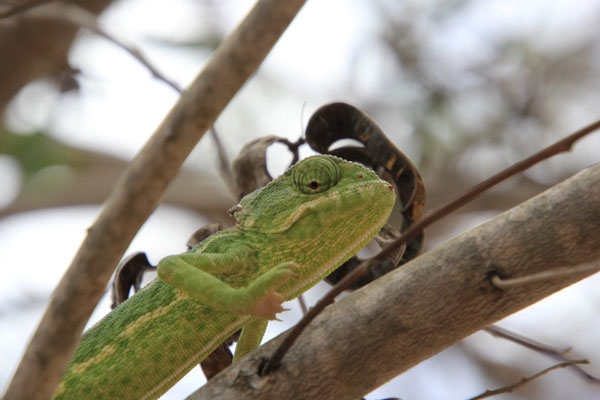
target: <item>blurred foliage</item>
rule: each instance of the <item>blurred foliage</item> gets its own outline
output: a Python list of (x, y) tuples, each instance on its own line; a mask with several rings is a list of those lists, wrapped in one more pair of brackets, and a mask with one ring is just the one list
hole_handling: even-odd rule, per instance
[[(448, 161), (481, 148), (496, 147), (496, 156), (510, 163), (540, 148), (543, 136), (553, 133), (563, 135), (574, 128), (572, 121), (582, 124), (581, 116), (588, 112), (587, 122), (598, 116), (593, 114), (600, 99), (600, 82), (597, 78), (600, 67), (598, 55), (600, 8), (596, 6), (582, 21), (568, 20), (562, 25), (555, 22), (562, 10), (556, 4), (548, 3), (547, 11), (536, 17), (525, 15), (520, 19), (514, 3), (504, 5), (514, 13), (503, 17), (501, 2), (470, 1), (403, 1), (380, 1), (376, 4), (382, 24), (377, 37), (364, 50), (381, 56), (388, 62), (381, 62), (377, 87), (370, 90), (374, 95), (367, 97), (368, 109), (376, 116), (395, 111), (403, 121), (397, 125), (404, 127), (418, 144), (421, 168), (448, 168)], [(372, 54), (365, 54), (360, 58), (369, 59)]]
[(25, 174), (26, 179), (31, 177), (46, 167), (62, 165), (77, 168), (82, 167), (84, 163), (83, 154), (75, 149), (64, 144), (50, 137), (46, 134), (42, 132), (37, 132), (29, 134), (16, 134), (5, 129), (0, 129), (0, 154), (5, 154), (12, 157), (17, 160), (22, 170)]

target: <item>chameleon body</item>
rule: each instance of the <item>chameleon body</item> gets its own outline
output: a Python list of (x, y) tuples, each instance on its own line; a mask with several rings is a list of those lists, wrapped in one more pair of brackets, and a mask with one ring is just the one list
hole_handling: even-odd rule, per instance
[(165, 392), (233, 333), (243, 328), (236, 350), (234, 361), (259, 345), (268, 321), (283, 309), (280, 303), (294, 298), (318, 282), (334, 269), (361, 249), (385, 223), (394, 205), (395, 195), (393, 186), (377, 177), (373, 171), (355, 163), (331, 156), (313, 156), (297, 163), (281, 176), (266, 186), (246, 196), (232, 211), (237, 222), (233, 228), (212, 235), (187, 253), (163, 258), (158, 265), (158, 278), (118, 307), (86, 332), (55, 393), (55, 399), (155, 399)]

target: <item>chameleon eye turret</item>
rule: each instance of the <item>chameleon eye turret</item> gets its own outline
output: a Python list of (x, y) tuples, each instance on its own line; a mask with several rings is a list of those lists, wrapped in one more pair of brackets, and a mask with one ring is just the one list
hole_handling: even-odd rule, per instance
[(292, 176), (294, 182), (300, 191), (307, 194), (318, 193), (325, 191), (336, 185), (341, 178), (342, 172), (338, 165), (329, 158), (319, 156), (315, 156), (298, 163), (294, 168)]

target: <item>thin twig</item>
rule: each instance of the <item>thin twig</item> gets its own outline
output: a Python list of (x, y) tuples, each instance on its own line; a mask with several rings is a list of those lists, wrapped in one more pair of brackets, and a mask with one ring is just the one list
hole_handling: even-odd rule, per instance
[[(529, 349), (548, 356), (556, 360), (563, 362), (575, 361), (563, 355), (569, 350), (561, 351), (542, 343), (536, 341), (495, 325), (492, 325), (482, 329), (495, 337), (499, 337), (513, 342)], [(577, 364), (573, 364), (574, 369), (585, 377), (585, 378), (595, 382), (600, 382), (600, 378), (599, 378), (588, 373)]]
[(98, 25), (96, 16), (84, 8), (74, 3), (62, 3), (57, 3), (51, 7), (37, 8), (35, 17), (52, 18), (65, 21), (78, 26), (85, 28), (106, 39), (124, 50), (128, 53), (144, 66), (155, 78), (165, 83), (180, 94), (183, 90), (179, 85), (159, 72), (157, 68), (153, 66), (139, 49), (116, 38), (104, 30)]
[(569, 151), (576, 141), (600, 128), (600, 119), (523, 160), (516, 163), (486, 180), (474, 186), (454, 200), (429, 213), (406, 230), (397, 240), (370, 259), (365, 260), (353, 271), (345, 277), (324, 296), (299, 322), (289, 333), (262, 369), (260, 375), (266, 375), (272, 370), (278, 367), (283, 357), (309, 323), (340, 294), (365, 275), (371, 266), (389, 257), (401, 246), (421, 233), (423, 229), (468, 203), (490, 188), (516, 174), (523, 171), (536, 164), (559, 153)]
[(87, 320), (101, 297), (113, 271), (136, 233), (156, 207), (165, 190), (191, 151), (237, 92), (254, 73), (303, 5), (306, 0), (259, 0), (241, 23), (218, 47), (201, 72), (186, 90), (144, 147), (139, 152), (115, 185), (102, 210), (53, 294), (52, 298), (4, 396), (11, 399), (46, 400), (51, 396), (65, 369)]
[(228, 158), (219, 136), (214, 124), (209, 130), (215, 146), (217, 150), (218, 159), (219, 163), (219, 172), (222, 178), (231, 194), (235, 198), (237, 195), (238, 191), (236, 188), (235, 181), (231, 167), (231, 164)]
[[(36, 16), (49, 17), (66, 21), (73, 24), (87, 29), (113, 43), (128, 53), (140, 63), (151, 73), (153, 77), (165, 83), (180, 94), (184, 91), (178, 84), (164, 75), (148, 60), (140, 49), (119, 39), (105, 31), (98, 25), (96, 16), (82, 7), (74, 3), (59, 3), (53, 8), (44, 9)], [(216, 146), (219, 159), (219, 170), (223, 179), (231, 194), (235, 197), (236, 193), (233, 176), (229, 162), (217, 133), (213, 125), (209, 130)], [(35, 2), (27, 7), (21, 7), (20, 13), (41, 4), (49, 0), (45, 0)], [(14, 11), (8, 15), (16, 14)]]
[(299, 147), (305, 143), (305, 139), (301, 136), (294, 142), (292, 142), (287, 139), (283, 138), (279, 138), (278, 142), (281, 143), (285, 144), (288, 148), (289, 151), (293, 153), (293, 158), (291, 162), (290, 161), (290, 165), (292, 165), (298, 162), (299, 158)]
[[(179, 85), (160, 72), (144, 55), (140, 49), (132, 45), (128, 44), (103, 30), (98, 24), (96, 16), (83, 8), (73, 3), (61, 3), (59, 7), (52, 9), (45, 13), (58, 19), (62, 19), (76, 25), (83, 27), (104, 38), (121, 48), (132, 56), (140, 63), (151, 73), (153, 77), (165, 83), (180, 94), (183, 90)], [(217, 150), (219, 161), (219, 169), (221, 176), (232, 195), (236, 194), (233, 176), (228, 159), (214, 125), (209, 130)]]
[(596, 261), (594, 262), (581, 264), (579, 265), (557, 268), (520, 277), (504, 279), (497, 275), (491, 276), (491, 281), (494, 286), (500, 289), (505, 289), (530, 283), (568, 275), (600, 270), (600, 261)]
[(302, 312), (303, 316), (307, 314), (308, 310), (303, 294), (300, 294), (298, 297), (299, 304)]
[(517, 383), (493, 390), (487, 390), (483, 393), (477, 396), (471, 398), (468, 400), (478, 400), (489, 397), (505, 393), (509, 393), (520, 387), (525, 385), (555, 369), (564, 368), (576, 364), (589, 364), (589, 360), (577, 360), (573, 361), (569, 361), (554, 365), (541, 371), (530, 377), (524, 377)]
[[(103, 30), (98, 24), (96, 16), (83, 8), (73, 3), (61, 3), (61, 9), (51, 11), (52, 15), (79, 26), (86, 28), (116, 45), (128, 53), (144, 66), (152, 75), (155, 78), (165, 83), (180, 94), (184, 91), (179, 85), (160, 72), (144, 55), (140, 49), (132, 45), (128, 44)], [(226, 185), (230, 193), (235, 197), (237, 192), (235, 188), (234, 180), (229, 161), (216, 130), (213, 124), (209, 131), (216, 147), (219, 160), (219, 168), (220, 174)]]

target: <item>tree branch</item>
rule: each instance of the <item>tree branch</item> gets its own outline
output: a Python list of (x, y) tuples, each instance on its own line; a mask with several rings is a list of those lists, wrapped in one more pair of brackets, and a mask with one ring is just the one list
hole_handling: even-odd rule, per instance
[[(567, 265), (577, 265), (600, 259), (600, 238), (597, 234), (600, 218), (600, 164), (587, 169), (536, 197), (500, 215), (480, 226), (423, 255), (329, 307), (310, 324), (287, 354), (280, 368), (263, 377), (258, 375), (258, 370), (287, 334), (281, 335), (220, 374), (192, 395), (188, 399), (281, 399), (294, 392), (294, 399), (356, 399), (465, 337), (591, 274), (589, 270), (501, 290), (492, 285), (490, 277), (494, 274), (506, 277), (523, 276)], [(347, 368), (358, 364), (361, 368)]]
[(66, 273), (62, 278), (7, 390), (5, 399), (46, 399), (50, 397), (73, 353), (79, 337), (89, 316), (98, 302), (114, 268), (138, 230), (157, 205), (164, 191), (189, 153), (239, 89), (255, 71), (304, 3), (304, 0), (260, 0), (238, 28), (222, 43), (201, 73), (184, 93), (148, 142), (135, 158), (121, 177)]
[(585, 360), (575, 360), (573, 361), (568, 361), (556, 364), (541, 371), (537, 373), (532, 376), (523, 378), (517, 383), (493, 390), (489, 390), (479, 395), (469, 399), (470, 400), (478, 400), (494, 396), (505, 393), (509, 393), (513, 391), (554, 370), (580, 364), (589, 364), (589, 361)]
[(97, 35), (104, 38), (124, 50), (139, 62), (151, 73), (153, 77), (165, 83), (180, 94), (182, 90), (178, 84), (161, 73), (144, 55), (142, 51), (137, 48), (118, 39), (104, 30), (98, 25), (96, 16), (79, 5), (72, 3), (59, 3), (49, 7), (40, 7), (36, 9), (37, 13), (31, 15), (34, 17), (43, 19), (52, 18), (65, 21), (80, 27), (86, 28)]
[[(519, 345), (563, 362), (572, 362), (575, 361), (565, 356), (569, 349), (561, 351), (539, 342), (495, 325), (491, 325), (483, 329), (483, 330), (496, 337), (511, 341)], [(600, 378), (597, 377), (587, 372), (578, 365), (575, 362), (572, 366), (581, 376), (595, 383), (600, 383)], [(576, 271), (579, 266), (573, 267)], [(586, 266), (590, 264), (582, 264)]]
[(600, 261), (594, 261), (596, 262), (586, 263), (580, 265), (565, 267), (561, 267), (541, 272), (519, 277), (504, 279), (497, 275), (491, 276), (491, 281), (494, 286), (500, 289), (507, 289), (511, 287), (527, 284), (537, 281), (549, 279), (563, 275), (575, 274), (587, 271), (594, 273), (600, 271)]

